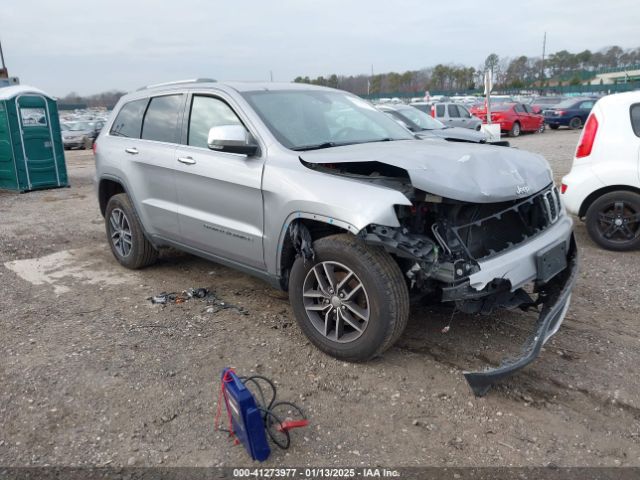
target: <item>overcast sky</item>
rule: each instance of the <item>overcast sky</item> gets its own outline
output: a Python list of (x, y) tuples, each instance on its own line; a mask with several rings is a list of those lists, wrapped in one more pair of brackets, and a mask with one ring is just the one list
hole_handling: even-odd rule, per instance
[(584, 0), (490, 1), (464, 0), (429, 2), (425, 0), (379, 1), (319, 0), (181, 0), (177, 1), (119, 0), (0, 0), (0, 37), (10, 75), (19, 76), (22, 83), (39, 87), (54, 95), (63, 96), (72, 91), (82, 94), (90, 94), (112, 89), (130, 90), (146, 84), (195, 77), (211, 77), (220, 80), (268, 80), (272, 70), (275, 81), (290, 81), (298, 75), (351, 74), (377, 72), (413, 70), (441, 63), (460, 63), (477, 67), (489, 53), (496, 52), (499, 56), (540, 55), (544, 30), (548, 32), (547, 51), (597, 49), (616, 44), (626, 48), (640, 46), (640, 0)]

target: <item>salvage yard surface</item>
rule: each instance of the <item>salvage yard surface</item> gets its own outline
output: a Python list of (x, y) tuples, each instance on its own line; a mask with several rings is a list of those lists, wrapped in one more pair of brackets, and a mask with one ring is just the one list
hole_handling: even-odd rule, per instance
[[(616, 253), (595, 248), (581, 222), (575, 222), (582, 269), (565, 323), (534, 363), (492, 389), (485, 398), (474, 398), (461, 372), (497, 363), (505, 352), (516, 353), (533, 325), (534, 314), (503, 312), (492, 317), (467, 315), (442, 307), (413, 306), (409, 327), (396, 346), (374, 361), (355, 365), (335, 360), (316, 350), (299, 331), (285, 295), (260, 281), (217, 264), (174, 251), (164, 251), (157, 265), (136, 272), (120, 268), (109, 251), (93, 185), (94, 165), (91, 151), (66, 152), (71, 188), (23, 194), (0, 193), (0, 465), (196, 466), (251, 465), (245, 451), (213, 428), (221, 368), (232, 365), (240, 374), (260, 373), (277, 381), (279, 399), (295, 401), (308, 412), (312, 425), (292, 432), (292, 447), (286, 451), (275, 449), (265, 465), (516, 466), (640, 466), (640, 252)], [(511, 139), (512, 145), (546, 155), (558, 180), (569, 171), (579, 132), (560, 130)], [(153, 305), (147, 299), (162, 292), (178, 292), (200, 286), (215, 292), (216, 308), (197, 298), (179, 304)]]

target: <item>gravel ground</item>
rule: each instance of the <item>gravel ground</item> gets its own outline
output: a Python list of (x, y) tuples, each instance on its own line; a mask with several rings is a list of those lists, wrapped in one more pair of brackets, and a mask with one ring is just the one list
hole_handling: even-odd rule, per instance
[[(119, 268), (109, 252), (92, 184), (94, 168), (91, 152), (68, 152), (67, 157), (72, 188), (23, 194), (0, 193), (0, 465), (201, 466), (252, 464), (240, 446), (234, 446), (225, 433), (213, 431), (219, 372), (227, 365), (244, 374), (257, 372), (277, 380), (280, 398), (296, 401), (310, 414), (311, 426), (293, 433), (293, 445), (288, 451), (275, 450), (265, 465), (520, 466), (640, 466), (640, 393), (638, 324), (640, 320), (640, 252), (614, 253), (595, 248), (580, 222), (575, 226), (581, 253), (581, 273), (566, 321), (536, 362), (496, 387), (484, 398), (474, 398), (460, 372), (498, 361), (502, 352), (519, 348), (533, 317), (510, 311), (491, 317), (475, 317), (440, 308), (414, 308), (407, 331), (396, 346), (379, 359), (359, 366), (334, 360), (313, 348), (297, 328), (285, 295), (258, 280), (210, 262), (175, 252), (164, 253), (159, 264), (136, 273)], [(559, 179), (568, 171), (579, 132), (560, 130), (513, 139), (513, 146), (545, 154)], [(190, 287), (208, 287), (224, 302), (240, 308), (209, 308), (201, 299), (168, 306), (151, 305), (146, 298), (163, 291), (181, 291)], [(440, 332), (451, 321), (450, 332)]]

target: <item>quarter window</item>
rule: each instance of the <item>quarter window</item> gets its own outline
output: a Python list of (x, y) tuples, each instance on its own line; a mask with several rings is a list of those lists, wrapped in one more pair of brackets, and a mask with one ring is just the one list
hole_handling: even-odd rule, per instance
[(633, 130), (636, 136), (640, 137), (640, 104), (635, 104), (631, 106), (630, 111), (631, 121)]
[(127, 103), (122, 107), (113, 124), (110, 131), (110, 135), (132, 138), (140, 138), (141, 128), (143, 115), (148, 101), (147, 99), (142, 99)]
[(188, 145), (204, 148), (208, 148), (208, 136), (209, 130), (213, 127), (225, 125), (241, 125), (242, 123), (227, 103), (217, 98), (206, 96), (194, 96), (193, 98), (189, 124)]
[(142, 139), (174, 143), (178, 143), (178, 121), (180, 109), (182, 105), (183, 95), (167, 95), (152, 98), (144, 118), (141, 137)]

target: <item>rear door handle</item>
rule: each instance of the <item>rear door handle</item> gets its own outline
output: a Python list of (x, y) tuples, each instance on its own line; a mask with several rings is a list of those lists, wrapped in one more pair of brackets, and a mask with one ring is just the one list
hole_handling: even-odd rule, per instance
[(191, 165), (196, 164), (196, 162), (192, 157), (188, 156), (186, 157), (178, 157), (178, 161), (184, 164)]
[(137, 148), (126, 148), (125, 151), (127, 153), (135, 155), (139, 153), (139, 152)]

